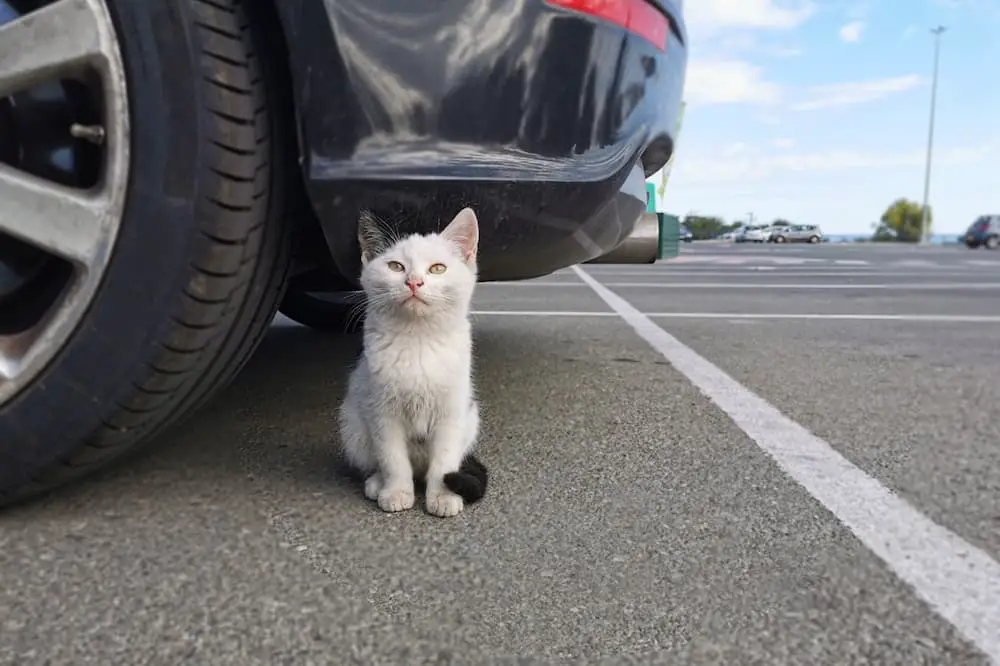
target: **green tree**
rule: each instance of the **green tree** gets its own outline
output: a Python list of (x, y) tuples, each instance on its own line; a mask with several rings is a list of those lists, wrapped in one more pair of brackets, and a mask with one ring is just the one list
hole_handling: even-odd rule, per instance
[(772, 221), (772, 226), (792, 226), (793, 223), (786, 219), (782, 218), (777, 218)]
[(739, 226), (735, 224), (727, 224), (722, 218), (714, 216), (688, 215), (684, 218), (683, 223), (691, 232), (694, 239), (698, 240), (702, 240), (714, 238)]
[[(920, 204), (901, 197), (893, 202), (885, 211), (876, 225), (872, 239), (876, 241), (915, 242), (919, 241), (921, 236), (922, 208)], [(929, 234), (932, 222), (932, 212), (928, 207), (928, 232)]]

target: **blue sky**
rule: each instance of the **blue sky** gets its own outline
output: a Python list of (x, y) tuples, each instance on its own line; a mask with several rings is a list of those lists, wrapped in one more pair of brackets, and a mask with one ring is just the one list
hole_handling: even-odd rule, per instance
[(768, 221), (778, 216), (804, 223), (818, 223), (829, 234), (868, 233), (889, 203), (901, 196), (921, 201), (933, 60), (932, 26), (943, 23), (948, 29), (942, 37), (931, 195), (935, 233), (960, 233), (979, 214), (1000, 212), (1000, 0), (685, 0), (691, 45), (685, 95), (688, 104), (662, 209), (683, 215), (692, 212), (720, 215), (732, 222), (752, 211), (757, 220)]

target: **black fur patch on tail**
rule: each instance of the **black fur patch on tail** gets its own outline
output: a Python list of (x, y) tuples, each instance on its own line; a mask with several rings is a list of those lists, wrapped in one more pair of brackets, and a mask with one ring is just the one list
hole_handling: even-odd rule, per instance
[(446, 474), (443, 479), (445, 487), (462, 497), (463, 501), (467, 504), (471, 504), (477, 502), (485, 495), (488, 483), (488, 471), (485, 465), (471, 454), (462, 461), (459, 471)]

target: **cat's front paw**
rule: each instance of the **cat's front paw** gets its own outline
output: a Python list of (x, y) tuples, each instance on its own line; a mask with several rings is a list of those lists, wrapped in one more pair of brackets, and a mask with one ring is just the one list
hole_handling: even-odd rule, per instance
[(414, 492), (409, 489), (383, 489), (378, 492), (377, 499), (379, 507), (386, 512), (397, 512), (410, 509), (414, 506), (415, 500)]
[(426, 498), (426, 507), (428, 512), (433, 515), (441, 517), (451, 517), (457, 515), (463, 511), (464, 507), (464, 502), (461, 496), (449, 491), (445, 490), (437, 493), (428, 494)]

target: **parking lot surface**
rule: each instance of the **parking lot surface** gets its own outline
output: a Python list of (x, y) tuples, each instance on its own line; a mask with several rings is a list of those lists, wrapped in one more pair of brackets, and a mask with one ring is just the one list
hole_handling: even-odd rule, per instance
[(487, 498), (454, 519), (434, 519), (419, 508), (395, 516), (381, 513), (344, 472), (335, 452), (335, 414), (359, 339), (312, 332), (279, 317), (258, 353), (231, 388), (147, 453), (101, 476), (0, 516), (0, 664), (210, 664), (453, 663), (986, 664), (1000, 657), (1000, 420), (1000, 255), (954, 248), (724, 246), (694, 244), (676, 260), (651, 266), (587, 265), (525, 283), (481, 285), (475, 301), (477, 377), (484, 412), (480, 452), (492, 475)]

